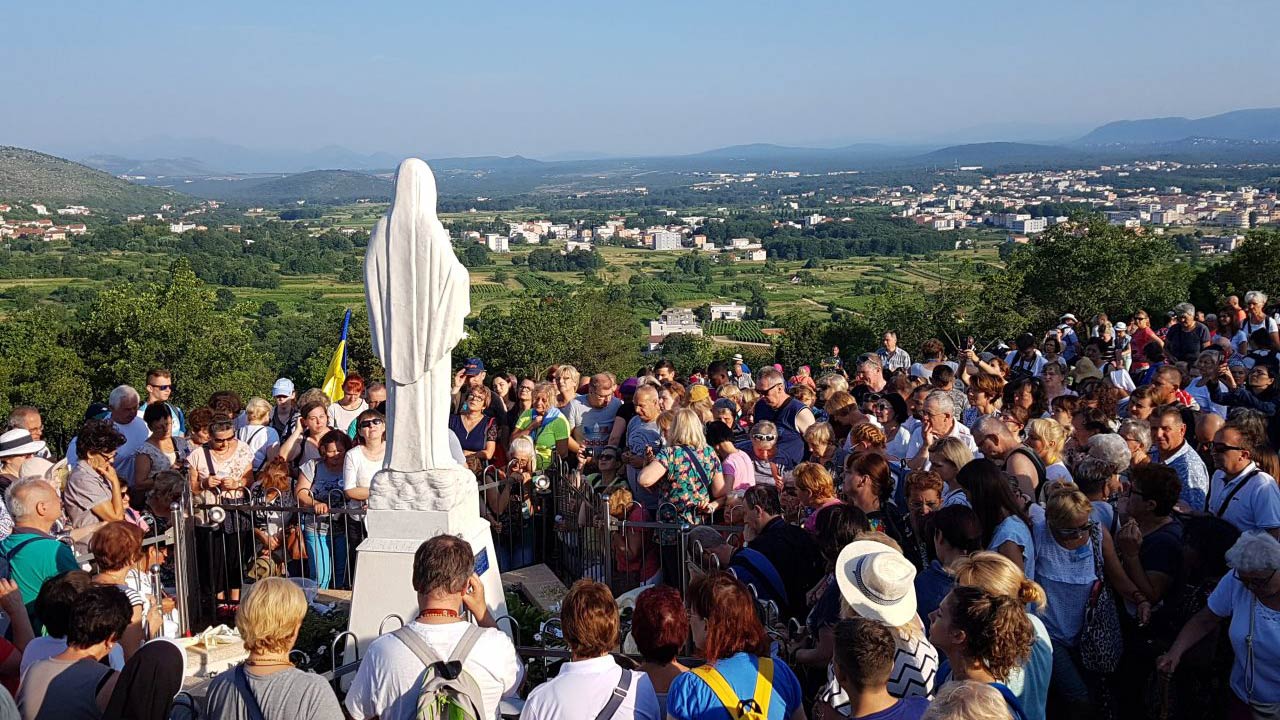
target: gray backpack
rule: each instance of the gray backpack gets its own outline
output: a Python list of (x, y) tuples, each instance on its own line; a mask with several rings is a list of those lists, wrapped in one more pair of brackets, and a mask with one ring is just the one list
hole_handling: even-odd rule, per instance
[(419, 683), (419, 696), (417, 701), (416, 720), (487, 720), (482, 710), (483, 706), (481, 690), (476, 682), (463, 668), (466, 658), (484, 631), (478, 627), (470, 624), (448, 659), (444, 660), (413, 630), (406, 626), (399, 627), (391, 634), (409, 648), (426, 667)]

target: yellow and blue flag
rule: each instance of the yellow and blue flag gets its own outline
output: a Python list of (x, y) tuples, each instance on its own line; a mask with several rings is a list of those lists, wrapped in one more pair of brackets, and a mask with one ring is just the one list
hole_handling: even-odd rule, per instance
[(346, 346), (351, 312), (348, 308), (344, 317), (340, 339), (327, 371), (322, 390), (334, 403), (343, 399), (344, 395), (343, 386), (346, 380), (347, 360)]

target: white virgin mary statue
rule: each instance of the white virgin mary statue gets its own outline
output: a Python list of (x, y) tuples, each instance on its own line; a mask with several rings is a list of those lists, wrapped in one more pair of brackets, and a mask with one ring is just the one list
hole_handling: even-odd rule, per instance
[(456, 257), (447, 234), (436, 215), (437, 193), (434, 177), (427, 163), (411, 157), (400, 164), (395, 182), (393, 203), (385, 216), (374, 226), (368, 246), (365, 267), (366, 289), (373, 350), (385, 367), (388, 393), (386, 469), (396, 474), (459, 468), (449, 449), (449, 416), (451, 409), (451, 351), (464, 336), (463, 320), (469, 313), (469, 274)]

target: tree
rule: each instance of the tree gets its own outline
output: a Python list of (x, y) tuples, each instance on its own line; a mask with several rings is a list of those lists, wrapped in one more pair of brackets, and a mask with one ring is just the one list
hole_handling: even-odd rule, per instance
[(454, 352), (455, 357), (479, 356), (497, 372), (511, 372), (531, 376), (539, 374), (551, 363), (571, 363), (584, 372), (610, 371), (621, 376), (631, 375), (639, 362), (637, 337), (639, 328), (630, 308), (622, 304), (606, 302), (605, 291), (595, 289), (571, 293), (554, 287), (538, 298), (526, 296), (508, 309), (485, 308), (474, 322), (469, 335)]
[(678, 373), (687, 374), (700, 371), (715, 359), (715, 343), (704, 336), (684, 333), (679, 333), (666, 336), (659, 350), (661, 356), (670, 361), (676, 368)]
[(215, 292), (215, 298), (214, 309), (220, 312), (225, 312), (234, 309), (237, 301), (236, 295), (230, 290), (226, 288), (217, 288)]
[(277, 317), (282, 313), (280, 306), (274, 301), (267, 300), (262, 303), (259, 308), (259, 315), (264, 318), (271, 317)]
[(489, 252), (486, 246), (476, 243), (472, 243), (467, 245), (459, 257), (460, 261), (465, 267), (470, 268), (478, 267), (490, 264)]
[(1223, 297), (1234, 294), (1242, 297), (1248, 290), (1260, 290), (1272, 298), (1280, 298), (1280, 232), (1273, 230), (1253, 230), (1224, 261), (1212, 267), (1197, 280), (1194, 298), (1198, 307), (1210, 308), (1217, 307)]
[(1055, 226), (1011, 252), (1007, 271), (1022, 279), (1016, 307), (1038, 326), (1050, 325), (1061, 313), (1069, 311), (1082, 316), (1105, 312), (1114, 317), (1128, 317), (1138, 309), (1165, 309), (1187, 299), (1193, 272), (1187, 265), (1178, 261), (1178, 253), (1172, 242), (1165, 237), (1140, 235), (1130, 230), (1108, 224), (1102, 217), (1095, 215)]
[(106, 393), (95, 394), (88, 381), (89, 372), (72, 345), (72, 335), (65, 320), (55, 308), (39, 308), (10, 315), (0, 326), (0, 416), (7, 417), (12, 408), (21, 405), (32, 405), (40, 409), (45, 425), (45, 435), (55, 446), (64, 448), (79, 427), (86, 407), (95, 397), (106, 400)]
[(73, 345), (87, 368), (92, 387), (102, 397), (117, 384), (141, 386), (149, 369), (158, 367), (171, 368), (175, 379), (174, 403), (190, 408), (204, 403), (213, 392), (226, 389), (240, 393), (243, 398), (266, 392), (275, 374), (266, 356), (258, 351), (237, 318), (214, 310), (214, 292), (196, 277), (187, 259), (175, 260), (163, 282), (145, 286), (118, 286), (106, 289), (83, 315)]

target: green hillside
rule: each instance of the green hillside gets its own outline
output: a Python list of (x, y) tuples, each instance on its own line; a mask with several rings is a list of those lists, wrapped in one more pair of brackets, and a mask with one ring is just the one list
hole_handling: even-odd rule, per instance
[(139, 212), (158, 209), (162, 204), (190, 202), (191, 198), (172, 191), (136, 185), (101, 171), (54, 156), (20, 148), (0, 146), (0, 202), (38, 202), (51, 205), (76, 204), (102, 210)]

